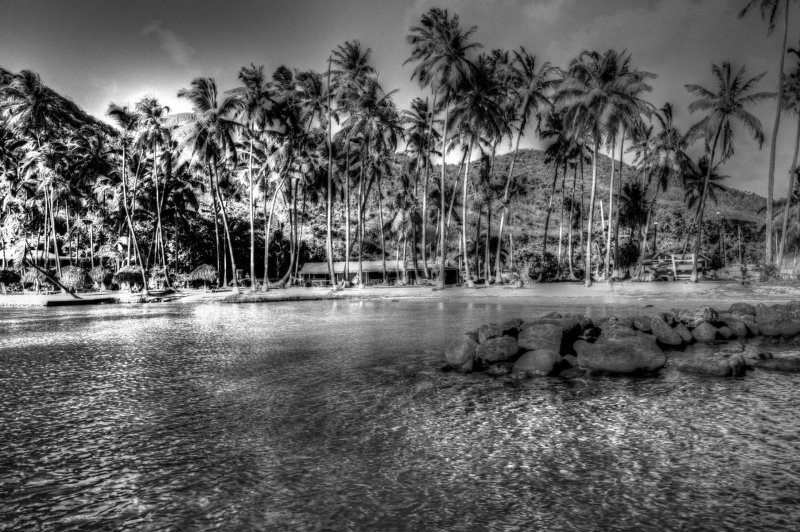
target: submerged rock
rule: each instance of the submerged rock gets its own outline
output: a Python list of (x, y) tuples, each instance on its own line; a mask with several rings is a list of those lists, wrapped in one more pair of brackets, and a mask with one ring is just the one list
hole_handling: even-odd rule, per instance
[(473, 338), (468, 335), (463, 335), (454, 339), (447, 347), (445, 353), (445, 358), (447, 362), (453, 368), (465, 371), (471, 371), (473, 362), (475, 358), (478, 344)]
[(519, 349), (517, 340), (512, 337), (506, 336), (491, 338), (478, 345), (476, 352), (476, 358), (484, 362), (488, 363), (504, 361), (516, 355)]
[(562, 360), (561, 355), (556, 351), (544, 349), (539, 349), (524, 353), (517, 361), (514, 365), (513, 372), (524, 371), (527, 375), (534, 376), (546, 376), (554, 374), (557, 370)]
[(490, 365), (484, 372), (488, 374), (494, 376), (500, 376), (507, 375), (511, 373), (514, 365), (508, 362), (502, 362)]
[(772, 357), (754, 361), (753, 365), (755, 368), (774, 371), (795, 372), (800, 372), (800, 358), (794, 357)]
[(712, 354), (696, 354), (681, 355), (675, 358), (675, 367), (681, 371), (705, 375), (725, 377), (728, 376), (740, 376), (745, 374), (747, 364), (745, 358), (742, 354), (738, 354), (728, 355), (720, 353)]
[(579, 365), (594, 372), (621, 373), (631, 373), (643, 371), (653, 372), (664, 366), (666, 362), (666, 356), (657, 345), (654, 338), (643, 335), (636, 335), (618, 339), (608, 339), (591, 344), (582, 340), (576, 341), (574, 348), (577, 353)]

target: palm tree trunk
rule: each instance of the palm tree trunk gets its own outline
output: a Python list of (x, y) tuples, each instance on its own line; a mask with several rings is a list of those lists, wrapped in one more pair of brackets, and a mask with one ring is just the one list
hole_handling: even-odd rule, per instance
[(619, 157), (619, 176), (617, 188), (618, 188), (617, 193), (618, 203), (615, 215), (614, 249), (615, 257), (615, 269), (619, 270), (619, 223), (620, 213), (619, 202), (621, 197), (624, 173), (623, 163), (624, 143), (626, 133), (625, 128), (623, 128), (621, 138)]
[(452, 218), (452, 214), (454, 209), (454, 205), (457, 194), (456, 194), (460, 181), (460, 177), (462, 170), (464, 166), (467, 155), (466, 151), (463, 152), (462, 158), (459, 164), (458, 170), (456, 173), (456, 181), (455, 181), (448, 211), (447, 219), (446, 224), (447, 229), (449, 230)]
[(784, 29), (779, 63), (776, 112), (770, 145), (770, 153), (768, 177), (768, 182), (765, 236), (766, 250), (765, 260), (767, 264), (772, 264), (773, 260), (772, 235), (773, 229), (774, 178), (777, 142), (783, 105), (784, 83), (783, 84), (784, 68), (784, 62), (786, 53), (789, 23), (789, 18), (790, 4), (789, 0), (785, 0), (784, 4)]
[(215, 177), (217, 182), (211, 184), (217, 196), (220, 204), (223, 224), (226, 238), (230, 255), (231, 265), (233, 276), (232, 275), (235, 292), (239, 294), (239, 288), (238, 281), (236, 277), (236, 266), (233, 247), (227, 217), (225, 206), (223, 199), (221, 196), (218, 185), (218, 176), (216, 176), (216, 168), (214, 168)]
[(778, 256), (778, 264), (781, 265), (783, 260), (786, 239), (786, 235), (788, 227), (788, 213), (791, 206), (791, 201), (794, 185), (796, 173), (798, 157), (798, 150), (800, 150), (800, 113), (798, 116), (798, 124), (795, 143), (795, 147), (793, 155), (792, 163), (789, 170), (789, 175), (787, 197), (787, 202), (784, 211), (783, 216), (781, 237)]
[(57, 239), (55, 220), (55, 211), (53, 197), (54, 192), (53, 191), (52, 185), (50, 185), (49, 194), (49, 204), (50, 215), (52, 227), (52, 238), (55, 257), (56, 268), (59, 278), (61, 277), (61, 273), (60, 256)]
[(698, 256), (700, 249), (702, 229), (702, 223), (706, 199), (708, 192), (710, 177), (713, 170), (714, 162), (714, 158), (718, 140), (722, 129), (722, 122), (720, 122), (712, 146), (708, 164), (708, 167), (704, 181), (703, 190), (698, 210), (697, 223), (697, 233), (695, 243), (691, 281), (698, 282), (697, 266), (698, 260)]
[(363, 286), (363, 225), (364, 221), (363, 210), (363, 206), (362, 202), (364, 197), (363, 187), (364, 181), (364, 157), (362, 152), (360, 168), (359, 184), (358, 189), (358, 210), (357, 214), (358, 222), (358, 228), (357, 226), (359, 247), (358, 258), (358, 282), (359, 286)]
[(383, 278), (383, 283), (388, 284), (388, 277), (386, 267), (385, 233), (384, 226), (382, 199), (381, 173), (380, 170), (377, 174), (377, 193), (381, 241), (382, 266)]
[(591, 275), (591, 247), (593, 239), (592, 236), (594, 210), (596, 194), (597, 168), (597, 152), (599, 148), (599, 140), (597, 135), (595, 135), (594, 148), (592, 155), (592, 182), (590, 196), (590, 201), (587, 225), (587, 238), (585, 264), (585, 286), (590, 288), (592, 284)]
[(554, 173), (551, 185), (550, 193), (545, 222), (542, 247), (542, 260), (544, 265), (545, 256), (547, 252), (547, 241), (550, 219), (557, 180), (559, 166), (557, 162), (554, 166)]
[[(474, 287), (474, 283), (470, 275), (469, 268), (469, 263), (467, 249), (467, 205), (468, 179), (471, 160), (471, 155), (473, 147), (473, 141), (470, 139), (466, 160), (463, 184), (462, 193), (462, 238), (464, 262), (465, 279), (469, 288)], [(478, 219), (478, 227), (480, 223), (480, 213)], [(477, 244), (478, 240), (476, 240), (476, 254), (477, 252)]]
[(503, 284), (500, 265), (500, 258), (502, 246), (502, 239), (507, 209), (509, 200), (510, 186), (512, 181), (515, 164), (518, 154), (521, 137), (526, 121), (524, 116), (520, 124), (520, 126), (515, 144), (514, 154), (513, 154), (506, 180), (502, 205), (502, 209), (498, 232), (497, 246), (495, 260), (495, 269), (496, 275), (495, 282), (498, 284)]
[(255, 267), (255, 212), (254, 189), (252, 161), (253, 153), (253, 140), (251, 136), (250, 142), (248, 162), (249, 184), (249, 211), (250, 233), (250, 270), (251, 284), (250, 291), (254, 293), (256, 284)]
[(564, 206), (566, 176), (568, 172), (567, 163), (565, 163), (562, 173), (561, 199), (560, 203), (559, 224), (559, 232), (557, 254), (557, 277), (561, 279), (562, 267), (563, 237)]
[(574, 201), (577, 182), (577, 164), (573, 169), (573, 179), (569, 214), (568, 229), (568, 263), (569, 279), (572, 281), (576, 280), (573, 267), (573, 245), (574, 205)]
[(429, 279), (430, 275), (427, 263), (427, 217), (428, 215), (427, 202), (429, 179), (429, 161), (427, 156), (424, 162), (424, 178), (422, 204), (421, 237), (422, 270), (424, 279)]
[[(327, 197), (326, 212), (326, 250), (329, 274), (332, 284), (335, 284), (335, 276), (333, 264), (332, 229), (332, 210), (333, 188), (333, 166), (331, 114), (331, 63), (332, 59), (329, 55), (329, 60), (327, 76), (327, 89), (326, 93), (327, 103), (327, 136), (326, 136), (328, 163), (327, 174), (327, 186), (326, 193)], [(265, 271), (265, 278), (268, 276)], [(345, 259), (348, 261), (349, 257)]]
[(445, 266), (446, 256), (445, 221), (444, 214), (446, 205), (445, 200), (446, 158), (446, 146), (449, 111), (450, 95), (448, 88), (445, 98), (445, 110), (442, 133), (441, 148), (441, 160), (440, 199), (440, 248), (439, 252), (440, 256), (440, 273), (438, 281), (438, 286), (441, 290), (445, 288)]
[(485, 239), (484, 262), (484, 278), (485, 286), (490, 286), (491, 282), (491, 269), (490, 252), (491, 230), (491, 202), (490, 199), (487, 203), (487, 223)]
[(607, 223), (608, 230), (605, 253), (604, 274), (605, 279), (609, 278), (609, 270), (611, 254), (611, 250), (613, 227), (613, 204), (614, 186), (615, 168), (614, 149), (616, 142), (616, 137), (613, 137), (611, 145), (611, 155), (610, 159), (611, 163), (611, 170), (609, 188), (609, 203)]
[(346, 147), (345, 168), (345, 196), (344, 200), (345, 204), (345, 260), (343, 274), (345, 281), (345, 286), (349, 286), (350, 279), (349, 264), (351, 253), (351, 226), (350, 197), (350, 141), (348, 136), (345, 142)]

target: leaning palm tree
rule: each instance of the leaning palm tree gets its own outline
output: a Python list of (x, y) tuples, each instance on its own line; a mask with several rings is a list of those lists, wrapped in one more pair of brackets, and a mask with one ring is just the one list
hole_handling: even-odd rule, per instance
[[(721, 65), (712, 65), (712, 73), (715, 79), (714, 91), (696, 84), (687, 84), (686, 89), (698, 98), (689, 105), (690, 112), (702, 111), (709, 113), (688, 131), (689, 138), (703, 138), (708, 155), (708, 165), (700, 198), (696, 220), (696, 234), (692, 275), (692, 281), (697, 282), (697, 258), (700, 246), (700, 232), (711, 173), (717, 163), (727, 161), (734, 153), (734, 120), (740, 122), (751, 136), (758, 142), (760, 148), (763, 144), (764, 136), (760, 120), (748, 111), (744, 107), (765, 101), (773, 97), (771, 92), (750, 93), (765, 75), (764, 73), (745, 80), (745, 67), (741, 67), (736, 73), (732, 72), (731, 64), (725, 60)], [(720, 152), (720, 159), (716, 159), (718, 148)]]
[(412, 53), (405, 63), (412, 62), (418, 63), (412, 74), (412, 80), (416, 78), (422, 87), (431, 86), (433, 94), (440, 97), (444, 110), (441, 145), (440, 208), (440, 241), (439, 245), (440, 263), (439, 287), (443, 288), (445, 283), (444, 272), (446, 256), (445, 220), (444, 214), (446, 207), (445, 201), (446, 153), (449, 112), (453, 100), (468, 74), (470, 64), (468, 56), (482, 45), (470, 42), (473, 33), (478, 29), (474, 26), (466, 30), (462, 29), (458, 15), (450, 16), (447, 10), (433, 8), (421, 17), (420, 24), (411, 28), (407, 40), (412, 47)]
[(781, 18), (783, 18), (783, 28), (782, 43), (779, 56), (779, 63), (777, 89), (777, 102), (776, 111), (770, 144), (770, 155), (768, 171), (768, 180), (765, 241), (766, 249), (765, 261), (769, 264), (773, 261), (772, 237), (773, 229), (773, 212), (774, 178), (777, 140), (779, 131), (782, 108), (782, 103), (784, 88), (784, 64), (789, 26), (790, 4), (792, 0), (748, 0), (747, 4), (738, 14), (739, 18), (743, 18), (751, 11), (757, 9), (762, 19), (766, 19), (768, 23), (768, 34), (772, 33)]
[(190, 159), (198, 157), (207, 169), (212, 197), (221, 214), (231, 262), (235, 291), (240, 291), (236, 275), (236, 264), (225, 202), (220, 191), (219, 171), (227, 162), (236, 160), (236, 152), (233, 140), (234, 131), (242, 126), (232, 119), (236, 109), (236, 100), (229, 96), (219, 102), (217, 87), (213, 78), (195, 78), (188, 89), (178, 90), (178, 97), (188, 99), (192, 104), (193, 112), (176, 115), (172, 120), (179, 125), (178, 135), (181, 140), (181, 148), (191, 152)]
[[(790, 75), (785, 76), (783, 98), (782, 104), (785, 112), (796, 115), (798, 120), (796, 137), (792, 163), (789, 169), (789, 173), (787, 197), (787, 204), (783, 211), (783, 218), (780, 244), (778, 250), (778, 256), (777, 263), (781, 266), (784, 255), (784, 252), (788, 222), (788, 216), (796, 174), (798, 157), (798, 152), (800, 149), (800, 65), (798, 65)], [(789, 52), (795, 54), (800, 60), (800, 47), (797, 49), (790, 49)]]

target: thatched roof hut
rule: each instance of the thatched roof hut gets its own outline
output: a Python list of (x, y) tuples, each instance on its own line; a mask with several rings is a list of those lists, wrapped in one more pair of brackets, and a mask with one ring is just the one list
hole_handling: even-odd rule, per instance
[(23, 285), (33, 284), (37, 282), (42, 283), (47, 281), (46, 276), (38, 270), (31, 268), (27, 268), (21, 277), (21, 281)]
[(208, 283), (214, 283), (217, 279), (217, 269), (212, 266), (207, 264), (203, 264), (190, 273), (187, 277), (187, 281), (202, 281)]
[(67, 266), (61, 269), (60, 281), (63, 286), (69, 290), (76, 290), (85, 287), (89, 279), (86, 270), (82, 268), (74, 266)]
[(141, 271), (138, 267), (127, 266), (120, 269), (113, 277), (113, 282), (119, 285), (124, 285), (131, 286), (138, 283), (139, 285), (144, 286), (144, 282)]
[(89, 271), (89, 276), (94, 283), (99, 284), (110, 284), (112, 280), (112, 274), (111, 270), (101, 266), (96, 266)]

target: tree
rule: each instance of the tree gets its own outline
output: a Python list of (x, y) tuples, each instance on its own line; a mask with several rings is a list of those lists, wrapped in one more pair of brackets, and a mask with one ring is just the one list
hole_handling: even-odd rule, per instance
[(416, 61), (417, 65), (412, 74), (412, 80), (417, 79), (422, 87), (430, 86), (435, 96), (441, 95), (441, 100), (444, 110), (441, 145), (440, 210), (440, 241), (439, 245), (440, 263), (439, 286), (443, 289), (445, 281), (446, 252), (445, 223), (445, 203), (446, 151), (449, 113), (450, 105), (468, 74), (470, 63), (468, 57), (480, 44), (470, 42), (472, 35), (477, 29), (475, 26), (463, 31), (458, 15), (450, 16), (446, 10), (433, 8), (421, 17), (420, 24), (411, 28), (407, 40), (412, 48), (412, 53), (405, 63)]
[[(779, 266), (782, 265), (784, 254), (788, 222), (788, 215), (791, 205), (792, 194), (794, 187), (798, 157), (798, 151), (800, 151), (800, 62), (790, 75), (785, 76), (782, 103), (783, 110), (787, 113), (796, 115), (798, 121), (792, 161), (789, 171), (788, 187), (786, 205), (783, 211), (783, 218), (780, 244), (778, 250), (778, 257), (777, 262)], [(800, 47), (797, 49), (790, 49), (788, 53), (794, 53), (800, 61)]]
[(750, 0), (739, 13), (739, 18), (746, 16), (750, 11), (758, 9), (761, 18), (768, 20), (768, 35), (773, 32), (778, 22), (782, 17), (784, 24), (781, 49), (779, 56), (779, 63), (777, 89), (777, 100), (776, 113), (770, 143), (770, 155), (768, 171), (768, 178), (766, 224), (765, 242), (766, 248), (766, 261), (769, 265), (773, 260), (772, 240), (773, 224), (773, 212), (774, 178), (777, 140), (780, 124), (784, 86), (784, 62), (787, 45), (790, 9), (790, 0)]
[[(765, 73), (746, 79), (744, 66), (733, 74), (730, 62), (724, 61), (721, 66), (712, 65), (712, 73), (715, 79), (715, 86), (713, 91), (694, 84), (687, 84), (686, 89), (698, 98), (688, 106), (691, 113), (702, 111), (708, 114), (691, 128), (688, 133), (691, 139), (703, 138), (708, 156), (708, 165), (700, 197), (696, 221), (696, 235), (692, 276), (692, 281), (697, 282), (697, 257), (700, 245), (700, 233), (711, 174), (717, 162), (724, 162), (734, 154), (734, 120), (741, 123), (749, 134), (762, 146), (764, 139), (761, 123), (756, 116), (747, 111), (744, 107), (770, 99), (774, 94), (765, 92), (750, 93), (765, 75)], [(720, 160), (716, 160), (717, 148), (720, 148)]]

